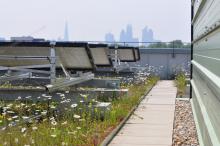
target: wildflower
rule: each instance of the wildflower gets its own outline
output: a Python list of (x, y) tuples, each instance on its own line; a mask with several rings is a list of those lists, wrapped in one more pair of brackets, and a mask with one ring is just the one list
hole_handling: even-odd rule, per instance
[(23, 119), (26, 120), (30, 118), (26, 116), (22, 116)]
[(18, 96), (17, 100), (21, 100), (21, 96)]
[(50, 106), (51, 109), (55, 109), (57, 107), (53, 105)]
[(85, 119), (79, 119), (80, 122), (85, 121)]
[(15, 138), (15, 143), (18, 143), (19, 139), (18, 141), (18, 138)]
[(64, 100), (59, 103), (65, 103), (67, 101), (65, 100)]
[(60, 94), (60, 97), (64, 97), (66, 95), (64, 94)]
[(57, 136), (54, 134), (52, 135), (50, 136), (54, 138)]
[(25, 127), (21, 129), (21, 132), (24, 133), (27, 129)]
[(75, 127), (79, 130), (82, 128), (80, 127)]
[(35, 143), (34, 139), (31, 139), (31, 143), (34, 144)]
[(78, 89), (84, 91), (85, 89), (81, 87)]
[(36, 126), (31, 128), (33, 129), (31, 130), (35, 130), (34, 131), (38, 129)]
[(54, 117), (51, 117), (50, 120), (51, 121), (55, 120)]
[(17, 105), (14, 107), (19, 108), (21, 107), (21, 105)]
[(57, 122), (54, 120), (50, 122), (52, 123), (51, 124), (55, 126), (56, 124), (57, 126)]
[(71, 108), (73, 108), (77, 107), (77, 104), (73, 104), (72, 103)]
[(18, 118), (17, 120), (16, 118), (15, 122), (19, 122)]
[(0, 130), (4, 131), (6, 128), (7, 127), (4, 127)]
[(13, 106), (13, 104), (8, 104), (7, 107), (9, 108)]
[(86, 98), (90, 95), (87, 94), (80, 94), (81, 97)]
[(30, 97), (32, 96), (28, 96), (24, 98), (29, 99), (32, 98)]
[(47, 94), (42, 94), (43, 97), (47, 96), (45, 95)]
[(72, 99), (67, 99), (66, 101), (68, 104), (71, 100)]
[(9, 107), (5, 106), (7, 107), (3, 107), (3, 111), (5, 112), (9, 109), (11, 108)]
[(19, 117), (17, 116), (13, 116), (12, 119), (17, 119)]
[(11, 121), (12, 121), (12, 118), (9, 118), (6, 120)]
[(45, 110), (41, 112), (42, 115), (46, 115), (47, 113), (47, 111)]
[(41, 95), (46, 98), (51, 98), (52, 96), (44, 94)]
[(25, 104), (23, 103), (21, 103), (21, 106), (25, 106)]
[(78, 132), (77, 131), (73, 131), (73, 132), (68, 131), (68, 134), (70, 135), (74, 135)]
[(14, 124), (10, 123), (9, 122), (8, 127), (12, 127), (13, 125)]
[(74, 118), (79, 119), (81, 117), (78, 115), (74, 114)]
[(62, 123), (60, 124), (62, 125), (66, 125), (67, 123), (67, 121), (66, 121)]

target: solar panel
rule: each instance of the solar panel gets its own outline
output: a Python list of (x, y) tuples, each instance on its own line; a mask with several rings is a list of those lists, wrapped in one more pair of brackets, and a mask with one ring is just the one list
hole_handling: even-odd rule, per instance
[[(89, 55), (88, 50), (88, 44), (86, 43), (79, 43), (71, 42), (73, 43), (61, 42), (57, 42), (55, 46), (54, 47), (56, 51), (56, 55), (58, 58), (56, 66), (60, 67), (61, 62), (62, 63), (64, 67), (71, 69), (91, 69), (91, 70), (95, 68), (92, 58), (93, 57)], [(4, 55), (5, 56), (14, 56), (18, 57), (27, 56), (33, 56), (37, 57), (42, 56), (46, 56), (50, 57), (50, 42), (1, 42), (0, 45), (0, 56)], [(0, 59), (0, 66), (8, 66), (6, 67), (20, 66), (41, 65), (48, 64), (50, 63), (46, 60), (38, 59), (33, 59), (29, 60), (25, 59), (17, 59), (15, 58), (14, 60), (2, 59)]]
[(94, 60), (94, 64), (98, 67), (112, 66), (112, 61), (109, 56), (109, 54), (108, 56), (109, 52), (108, 45), (104, 44), (89, 44), (89, 48), (91, 52), (92, 56)]
[(0, 49), (0, 55), (9, 56), (13, 56), (16, 58), (14, 59), (0, 59), (0, 66), (5, 66), (9, 67), (20, 66), (35, 65), (39, 65), (48, 64), (48, 61), (44, 60), (34, 59), (36, 60), (19, 59), (19, 57), (26, 56), (49, 56), (49, 47), (24, 47), (16, 46), (18, 47), (12, 46), (1, 46)]
[[(57, 56), (59, 57), (58, 63), (62, 63), (64, 67), (72, 69), (92, 69), (95, 67), (93, 61), (94, 63), (92, 56), (89, 54), (88, 45), (87, 43), (71, 43), (59, 42), (61, 43), (57, 43), (55, 47), (56, 49)], [(59, 64), (58, 65), (59, 67)]]
[(121, 62), (135, 62), (139, 60), (140, 60), (140, 55), (139, 48), (135, 47), (121, 46), (120, 46), (116, 48), (114, 47), (110, 47), (111, 51), (112, 49), (112, 54), (114, 50), (117, 49), (118, 51), (118, 56)]

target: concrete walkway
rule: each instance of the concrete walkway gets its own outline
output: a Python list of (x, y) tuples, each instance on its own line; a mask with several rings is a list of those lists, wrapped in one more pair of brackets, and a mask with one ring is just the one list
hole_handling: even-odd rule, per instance
[(155, 87), (151, 91), (141, 103), (140, 105), (118, 134), (112, 141), (109, 145), (112, 146), (171, 146), (172, 144), (173, 125), (174, 119), (175, 105), (175, 101), (177, 90), (174, 85), (173, 81), (159, 81)]

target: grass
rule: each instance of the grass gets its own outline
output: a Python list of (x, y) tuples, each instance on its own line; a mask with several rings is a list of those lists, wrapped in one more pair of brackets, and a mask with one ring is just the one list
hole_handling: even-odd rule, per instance
[[(64, 111), (58, 115), (50, 113), (50, 109), (46, 111), (50, 114), (46, 114), (43, 119), (29, 121), (25, 124), (18, 126), (8, 128), (0, 132), (0, 145), (17, 146), (31, 145), (42, 146), (62, 146), (66, 145), (77, 146), (95, 146), (99, 145), (108, 134), (127, 116), (132, 108), (138, 103), (141, 96), (147, 91), (157, 82), (158, 78), (156, 77), (149, 77), (148, 80), (141, 84), (128, 86), (129, 90), (128, 94), (113, 100), (110, 110), (105, 111), (103, 119), (103, 111), (93, 107), (93, 103), (97, 101), (89, 101), (88, 96), (83, 94), (85, 101), (88, 101), (87, 107), (83, 103), (79, 103), (76, 107), (64, 107)], [(1, 114), (0, 119), (2, 121), (8, 120), (9, 116)], [(27, 110), (31, 109), (36, 110), (31, 104), (22, 105), (25, 107), (27, 106)], [(45, 108), (48, 109), (48, 106), (41, 109), (38, 109), (41, 113)]]
[(178, 89), (178, 94), (180, 97), (184, 95), (185, 93), (187, 81), (186, 83), (186, 77), (184, 73), (179, 73), (176, 77), (175, 79), (176, 85)]

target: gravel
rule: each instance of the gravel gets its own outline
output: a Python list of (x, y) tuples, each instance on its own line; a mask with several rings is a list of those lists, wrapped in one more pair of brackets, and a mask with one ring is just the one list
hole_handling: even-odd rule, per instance
[(196, 128), (195, 123), (193, 118), (193, 114), (190, 101), (188, 100), (177, 100), (176, 103), (175, 120), (174, 127), (173, 142), (173, 146), (199, 146), (199, 145)]

